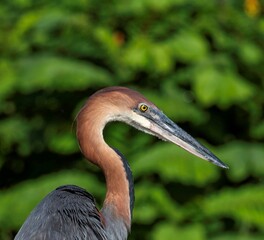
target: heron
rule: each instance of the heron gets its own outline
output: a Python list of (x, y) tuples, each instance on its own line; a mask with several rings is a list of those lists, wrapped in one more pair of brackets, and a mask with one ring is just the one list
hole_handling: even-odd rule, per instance
[(98, 210), (95, 200), (92, 195), (85, 190), (77, 186), (71, 185), (60, 186), (45, 197), (35, 208), (30, 214), (16, 235), (15, 240), (60, 240), (64, 239), (75, 240), (123, 240), (127, 239), (131, 229), (132, 212), (134, 204), (134, 190), (132, 173), (129, 165), (122, 154), (116, 149), (109, 146), (105, 141), (103, 135), (103, 130), (106, 124), (113, 121), (119, 121), (124, 122), (142, 131), (179, 146), (191, 153), (220, 167), (225, 168), (229, 168), (209, 150), (197, 141), (166, 116), (160, 109), (137, 91), (124, 87), (108, 87), (100, 90), (91, 95), (79, 112), (76, 118), (76, 133), (80, 148), (85, 158), (100, 168), (104, 174), (106, 185), (106, 196), (101, 210)]

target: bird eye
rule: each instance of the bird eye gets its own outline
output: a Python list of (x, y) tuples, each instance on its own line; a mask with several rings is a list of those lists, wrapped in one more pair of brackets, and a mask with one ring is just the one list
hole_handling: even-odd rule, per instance
[(140, 104), (139, 106), (139, 110), (142, 112), (146, 112), (148, 110), (148, 106), (145, 104)]

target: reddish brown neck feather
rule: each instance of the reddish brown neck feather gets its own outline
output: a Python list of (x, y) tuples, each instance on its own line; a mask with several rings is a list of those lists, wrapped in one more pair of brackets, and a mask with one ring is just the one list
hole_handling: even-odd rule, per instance
[[(92, 99), (88, 101), (84, 108), (82, 109), (77, 118), (77, 135), (82, 153), (83, 153), (86, 158), (101, 168), (105, 176), (107, 188), (106, 199), (105, 197), (104, 206), (111, 206), (114, 210), (113, 214), (117, 217), (122, 217), (129, 229), (131, 221), (130, 206), (129, 185), (122, 161), (117, 153), (105, 143), (102, 133), (104, 127), (108, 116), (109, 107), (104, 107), (104, 104), (100, 104), (101, 99), (96, 99)], [(115, 111), (114, 108), (111, 110)]]
[(103, 129), (106, 123), (113, 120), (118, 116), (123, 116), (129, 113), (141, 103), (143, 102), (153, 106), (155, 106), (138, 92), (122, 87), (108, 87), (97, 92), (90, 97), (85, 105), (81, 110), (77, 117), (77, 135), (81, 150), (86, 158), (101, 168), (105, 176), (107, 188), (106, 196), (103, 208), (110, 206), (113, 210), (113, 214), (118, 218), (122, 217), (128, 229), (130, 229), (131, 218), (130, 205), (129, 184), (124, 167), (123, 163), (118, 154), (106, 144), (103, 138)]

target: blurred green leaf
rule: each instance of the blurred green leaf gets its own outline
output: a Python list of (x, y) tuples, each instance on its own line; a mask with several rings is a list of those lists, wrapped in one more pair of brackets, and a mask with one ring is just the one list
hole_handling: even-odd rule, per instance
[(163, 187), (159, 185), (154, 185), (144, 182), (140, 186), (136, 187), (136, 191), (135, 192), (137, 200), (135, 204), (134, 216), (134, 220), (140, 223), (145, 224), (150, 224), (154, 222), (158, 217), (164, 217), (169, 216), (170, 219), (177, 221), (182, 218), (183, 214), (180, 208), (170, 197)]
[(247, 236), (247, 233), (243, 233), (239, 234), (229, 233), (231, 234), (223, 234), (219, 236), (211, 238), (213, 240), (259, 240), (263, 239), (263, 235), (250, 235), (248, 234)]
[(256, 64), (260, 62), (262, 57), (261, 55), (261, 51), (258, 47), (258, 46), (252, 43), (248, 42), (247, 43), (241, 44), (240, 52), (239, 53), (243, 61), (249, 64)]
[(203, 104), (207, 106), (211, 105), (216, 104), (221, 107), (227, 107), (232, 104), (248, 100), (254, 93), (254, 89), (252, 85), (248, 82), (247, 82), (240, 76), (234, 72), (229, 70), (224, 70), (220, 69), (216, 66), (209, 64), (210, 65), (206, 65), (199, 67), (195, 73), (194, 90), (198, 100)]
[[(9, 61), (2, 59), (0, 59), (0, 70), (1, 74), (0, 83), (1, 88), (0, 89), (0, 101), (6, 97), (10, 95), (14, 92), (15, 86), (15, 72), (12, 66)], [(3, 105), (4, 104), (1, 104), (0, 111), (6, 110)]]
[(11, 118), (0, 121), (0, 135), (2, 135), (0, 148), (2, 153), (7, 152), (9, 152), (14, 145), (18, 145), (18, 151), (23, 155), (28, 154), (30, 151), (29, 136), (30, 127), (29, 126), (26, 122), (26, 120), (19, 116), (14, 116)]
[(205, 40), (202, 36), (195, 32), (191, 31), (182, 31), (170, 39), (171, 49), (173, 52), (174, 57), (178, 60), (185, 62), (193, 62), (201, 60), (207, 56), (208, 49), (207, 44)]
[(236, 182), (242, 181), (251, 176), (256, 176), (257, 178), (261, 177), (262, 179), (264, 176), (264, 149), (263, 144), (242, 142), (234, 141), (236, 142), (231, 142), (221, 147), (217, 150), (219, 153), (218, 155), (228, 164), (230, 168), (227, 172), (228, 177), (233, 181)]
[(160, 44), (156, 42), (151, 41), (147, 36), (143, 35), (133, 40), (125, 49), (125, 54), (123, 57), (123, 63), (134, 69), (145, 69), (152, 72), (154, 68), (156, 72), (166, 73), (172, 70), (173, 64), (173, 56), (169, 44)]
[(234, 218), (239, 223), (246, 223), (250, 225), (257, 225), (262, 228), (264, 223), (264, 201), (263, 197), (264, 191), (263, 184), (259, 184), (257, 185), (250, 185), (235, 189), (226, 189), (222, 190), (217, 193), (213, 194), (205, 199), (202, 205), (203, 210), (206, 215), (210, 217), (214, 217), (217, 216)]
[(53, 151), (60, 154), (66, 154), (64, 155), (71, 154), (77, 152), (77, 150), (79, 150), (78, 144), (74, 133), (70, 131), (70, 129), (68, 125), (63, 126), (62, 124), (61, 126), (57, 127), (52, 126), (46, 129), (45, 134), (45, 138), (47, 142), (48, 147)]
[(181, 149), (177, 148), (175, 145), (163, 143), (160, 143), (153, 145), (151, 149), (138, 154), (137, 156), (132, 159), (131, 165), (136, 177), (144, 175), (158, 174), (162, 178), (164, 182), (169, 181), (176, 180), (182, 183), (189, 185), (204, 186), (209, 183), (217, 180), (219, 176), (218, 169), (214, 166), (206, 162), (195, 157)]
[(84, 64), (83, 62), (74, 60), (60, 58), (53, 56), (42, 56), (38, 57), (25, 59), (18, 61), (17, 65), (18, 71), (18, 75), (20, 80), (18, 83), (18, 89), (24, 93), (30, 93), (30, 92), (43, 89), (48, 90), (56, 90), (60, 91), (73, 90), (81, 90), (90, 86), (93, 84), (98, 86), (109, 85), (111, 84), (111, 79), (110, 74), (96, 66), (89, 64)]
[(182, 227), (176, 226), (170, 223), (160, 223), (155, 227), (154, 231), (151, 232), (152, 239), (156, 240), (171, 239), (172, 237), (173, 236), (180, 240), (187, 240), (185, 239), (194, 240), (202, 240), (206, 239), (204, 231), (202, 226), (193, 224), (188, 224), (190, 225), (186, 227)]
[(263, 139), (264, 137), (264, 121), (260, 122), (259, 124), (255, 125), (252, 126), (251, 133), (252, 137), (256, 138), (257, 139)]

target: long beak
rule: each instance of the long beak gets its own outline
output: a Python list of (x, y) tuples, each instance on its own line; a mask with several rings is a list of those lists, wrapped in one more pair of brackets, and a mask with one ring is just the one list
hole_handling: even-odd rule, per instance
[(216, 165), (223, 168), (227, 168), (229, 167), (219, 159), (210, 151), (177, 125), (166, 116), (161, 111), (152, 109), (151, 113), (146, 117), (151, 121), (150, 132), (158, 137), (171, 142), (183, 148), (189, 152)]

